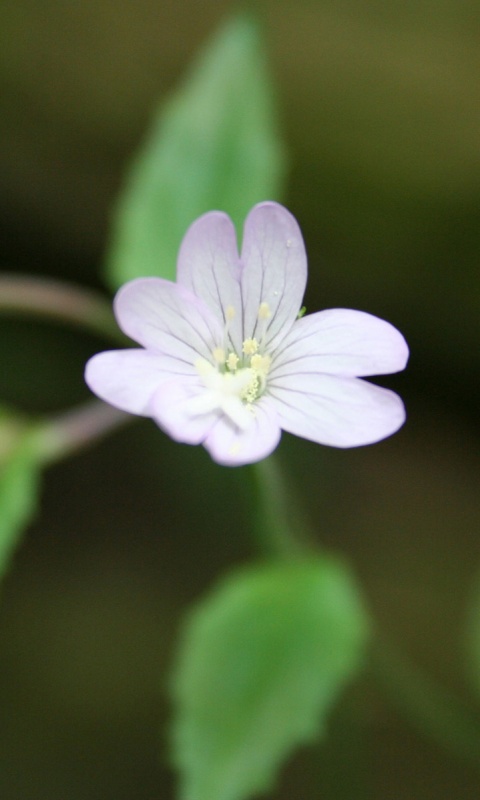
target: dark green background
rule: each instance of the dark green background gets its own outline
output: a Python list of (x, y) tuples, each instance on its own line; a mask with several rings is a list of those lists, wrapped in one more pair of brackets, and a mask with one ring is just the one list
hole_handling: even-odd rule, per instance
[[(389, 319), (405, 333), (413, 353), (407, 373), (383, 381), (401, 393), (408, 407), (408, 425), (396, 436), (371, 448), (339, 452), (284, 436), (278, 455), (303, 494), (321, 543), (346, 554), (355, 568), (379, 625), (424, 669), (473, 707), (464, 642), (467, 611), (480, 560), (478, 474), (480, 163), (479, 5), (469, 0), (260, 2), (254, 4), (263, 17), (290, 159), (290, 177), (285, 201), (302, 225), (309, 255), (308, 311), (337, 306), (360, 308)], [(169, 709), (164, 683), (183, 609), (207, 591), (215, 577), (254, 554), (248, 531), (249, 494), (242, 470), (220, 469), (202, 449), (173, 444), (148, 421), (141, 421), (93, 449), (48, 471), (38, 522), (31, 528), (2, 591), (0, 667), (0, 794), (3, 800), (158, 800), (173, 797), (173, 778), (166, 765), (165, 725)], [(111, 208), (129, 158), (141, 141), (156, 102), (175, 87), (195, 52), (236, 4), (217, 0), (202, 2), (4, 0), (0, 6), (0, 167), (1, 263), (8, 271), (60, 277), (98, 288)], [(480, 795), (480, 774), (422, 738), (396, 713), (368, 672), (346, 695), (332, 720), (327, 743), (297, 755), (283, 773), (275, 800), (414, 800), (474, 800)], [(0, 319), (0, 398), (32, 412), (55, 411), (88, 398), (82, 377), (84, 360), (107, 344), (52, 325)]]

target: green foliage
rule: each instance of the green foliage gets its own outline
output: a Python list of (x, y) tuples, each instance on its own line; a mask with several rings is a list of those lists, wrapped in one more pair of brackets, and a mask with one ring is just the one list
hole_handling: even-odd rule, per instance
[(38, 447), (36, 429), (21, 430), (13, 420), (1, 412), (0, 417), (0, 579), (4, 576), (9, 566), (12, 556), (24, 529), (35, 513), (41, 465), (43, 460)]
[(480, 697), (480, 575), (477, 575), (471, 593), (468, 611), (466, 630), (466, 646), (467, 668), (471, 684), (478, 697)]
[(250, 207), (261, 200), (278, 198), (284, 169), (283, 151), (277, 132), (272, 89), (265, 61), (262, 39), (255, 23), (250, 17), (238, 16), (229, 22), (210, 43), (198, 59), (183, 86), (163, 105), (144, 146), (133, 163), (117, 207), (107, 265), (107, 279), (114, 288), (138, 276), (155, 275), (175, 280), (176, 259), (180, 243), (190, 223), (202, 213), (214, 209), (226, 211), (237, 225), (241, 225)]
[(174, 685), (177, 719), (174, 725), (174, 759), (181, 775), (181, 800), (243, 800), (270, 787), (283, 760), (296, 745), (310, 741), (324, 732), (327, 715), (344, 684), (356, 671), (360, 663), (367, 632), (366, 618), (350, 575), (338, 561), (324, 559), (267, 565), (246, 570), (230, 578), (196, 609), (187, 626), (179, 657)]

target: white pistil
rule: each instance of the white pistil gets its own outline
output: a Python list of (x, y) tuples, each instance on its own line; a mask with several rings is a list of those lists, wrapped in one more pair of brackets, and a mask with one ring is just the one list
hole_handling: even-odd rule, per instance
[(195, 363), (196, 369), (207, 392), (194, 399), (202, 413), (207, 413), (216, 409), (221, 410), (238, 428), (245, 430), (251, 425), (252, 419), (251, 409), (244, 397), (253, 386), (255, 379), (255, 371), (250, 368), (241, 369), (235, 372), (222, 372), (205, 359), (198, 359)]
[(225, 320), (224, 345), (212, 349), (213, 363), (201, 358), (196, 362), (195, 366), (205, 388), (205, 393), (191, 400), (198, 413), (209, 413), (216, 409), (224, 413), (236, 427), (246, 430), (251, 424), (256, 412), (255, 404), (265, 390), (271, 362), (270, 356), (262, 353), (267, 325), (267, 321), (273, 315), (267, 302), (261, 302), (258, 311), (258, 333), (261, 337), (260, 344), (257, 338), (246, 338), (242, 344), (242, 354), (240, 355), (228, 348), (228, 334), (230, 323), (235, 318), (235, 309), (231, 306), (227, 306), (224, 311)]

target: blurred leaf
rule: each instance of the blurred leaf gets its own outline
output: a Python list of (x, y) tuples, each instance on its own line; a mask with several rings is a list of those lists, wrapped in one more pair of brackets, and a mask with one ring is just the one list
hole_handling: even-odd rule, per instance
[(4, 576), (9, 566), (12, 556), (25, 528), (35, 514), (40, 473), (43, 458), (39, 452), (36, 429), (20, 429), (17, 422), (0, 411), (0, 579)]
[(107, 265), (107, 281), (115, 287), (137, 276), (155, 275), (175, 280), (177, 252), (189, 224), (204, 212), (214, 209), (226, 211), (238, 226), (242, 224), (250, 207), (261, 200), (278, 198), (284, 169), (284, 153), (277, 134), (272, 87), (268, 75), (262, 39), (255, 23), (249, 16), (238, 16), (229, 22), (209, 44), (196, 63), (184, 85), (164, 104), (148, 138), (133, 164), (117, 207)]
[(178, 716), (174, 724), (174, 761), (181, 772), (181, 800), (242, 800), (270, 787), (283, 760), (296, 745), (312, 740), (325, 729), (326, 717), (344, 684), (359, 667), (367, 632), (366, 618), (350, 575), (339, 562), (328, 559), (256, 567), (238, 574), (228, 580), (194, 612), (186, 629), (173, 686)]
[(467, 615), (466, 634), (466, 649), (467, 669), (471, 684), (478, 697), (480, 697), (480, 575), (477, 575), (470, 595)]

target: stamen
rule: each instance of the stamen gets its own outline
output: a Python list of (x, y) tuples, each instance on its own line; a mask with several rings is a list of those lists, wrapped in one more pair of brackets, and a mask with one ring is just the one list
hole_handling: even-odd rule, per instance
[(271, 359), (268, 355), (264, 356), (257, 354), (252, 356), (250, 363), (251, 368), (266, 375), (269, 369), (271, 363)]
[(265, 320), (270, 318), (272, 314), (268, 303), (264, 302), (262, 302), (259, 307), (258, 316), (259, 320)]
[(210, 362), (203, 358), (200, 358), (195, 361), (194, 365), (197, 371), (202, 378), (204, 378), (216, 372), (215, 368), (214, 368)]
[(236, 312), (234, 307), (231, 305), (227, 305), (224, 310), (225, 320), (225, 324), (223, 336), (223, 344), (226, 352), (229, 348), (229, 334), (230, 324), (236, 316)]
[(249, 339), (244, 340), (242, 348), (244, 354), (248, 356), (253, 355), (258, 351), (259, 346), (257, 341), (254, 337), (253, 339), (249, 338)]
[(259, 307), (258, 314), (259, 324), (257, 328), (257, 332), (260, 337), (259, 349), (263, 349), (268, 325), (267, 320), (271, 318), (272, 314), (269, 304), (266, 302), (262, 302)]
[(213, 356), (216, 363), (220, 365), (220, 364), (224, 364), (226, 356), (225, 351), (222, 347), (218, 347), (213, 350)]
[(226, 365), (227, 367), (231, 372), (235, 372), (239, 361), (239, 357), (234, 353), (230, 353), (226, 361)]
[(243, 390), (241, 394), (242, 399), (246, 402), (248, 408), (257, 399), (259, 391), (260, 386), (260, 382), (258, 377), (255, 373), (253, 377), (249, 383)]

